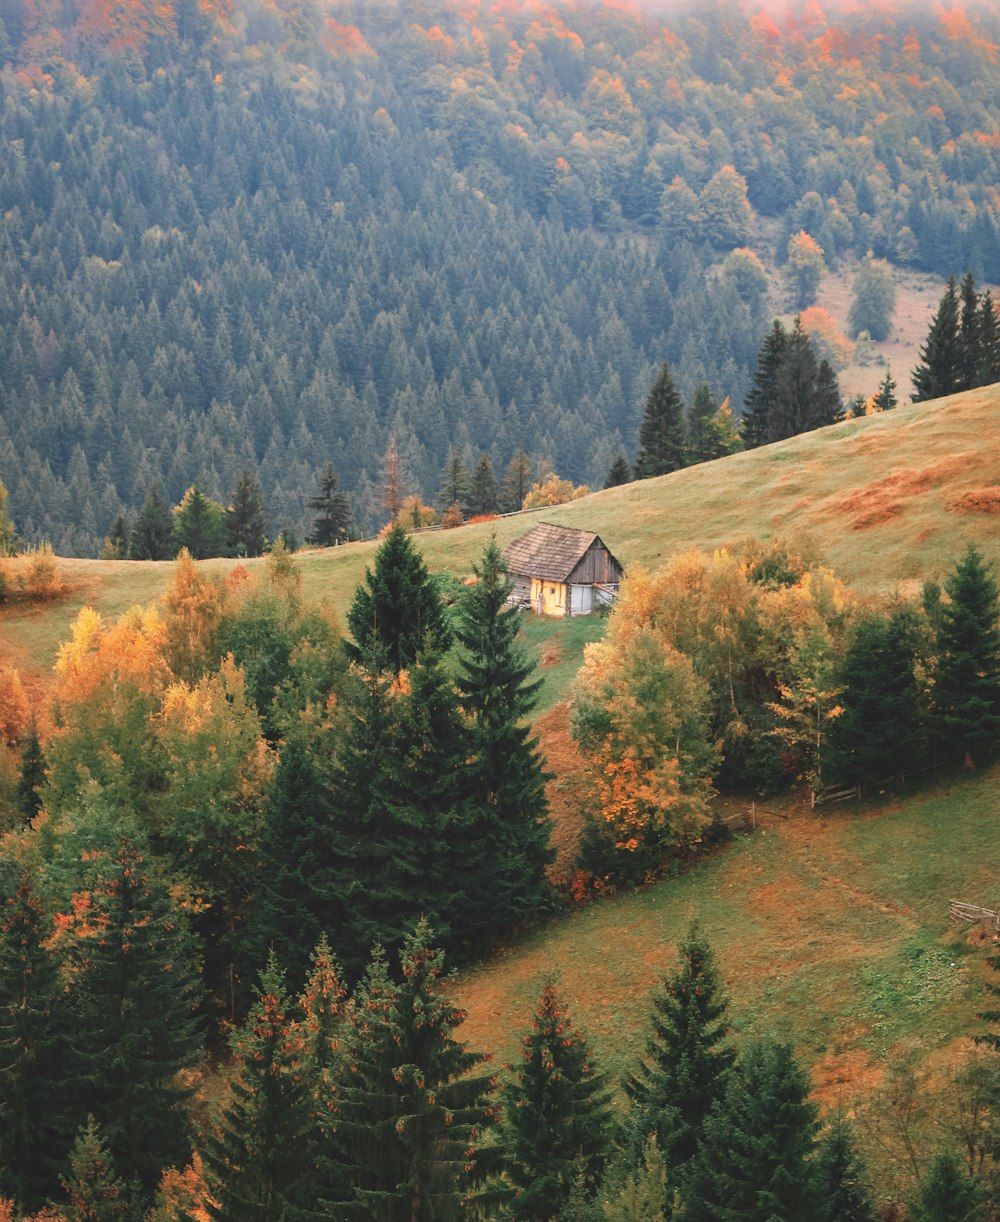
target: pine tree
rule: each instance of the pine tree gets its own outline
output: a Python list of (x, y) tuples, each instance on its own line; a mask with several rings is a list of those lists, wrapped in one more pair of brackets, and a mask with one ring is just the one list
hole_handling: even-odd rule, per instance
[(310, 1140), (311, 1108), (308, 1083), (303, 1072), (302, 1049), (293, 1024), (283, 971), (272, 951), (260, 975), (257, 997), (243, 1025), (234, 1034), (230, 1043), (233, 1056), (230, 1096), (214, 1130), (205, 1135), (202, 1151), (213, 1198), (209, 1215), (218, 1222), (270, 1222), (298, 1217), (297, 1210), (311, 1203), (314, 1153)]
[(898, 773), (921, 757), (925, 745), (919, 705), (919, 692), (915, 669), (919, 642), (917, 620), (912, 612), (904, 608), (888, 616), (868, 615), (854, 628), (839, 674), (841, 714), (833, 721), (824, 753), (824, 768), (833, 776), (864, 787)]
[(981, 362), (976, 381), (977, 386), (990, 385), (1000, 379), (1000, 323), (997, 316), (996, 304), (993, 299), (991, 292), (987, 290), (980, 298), (979, 336), (980, 340)]
[(959, 312), (958, 293), (955, 278), (950, 277), (933, 320), (926, 340), (921, 350), (921, 364), (915, 368), (911, 376), (914, 389), (913, 401), (917, 402), (936, 398), (951, 394), (960, 388)]
[(349, 498), (339, 487), (339, 478), (332, 464), (328, 461), (318, 479), (318, 493), (306, 499), (305, 506), (316, 514), (306, 542), (317, 547), (329, 547), (345, 541), (349, 538), (351, 526), (351, 511)]
[(19, 877), (10, 865), (4, 869), (0, 894), (0, 1196), (12, 1196), (27, 1209), (40, 1205), (57, 1188), (56, 1168), (61, 1144), (59, 1119), (64, 1111), (58, 1083), (66, 1074), (50, 1016), (60, 997), (55, 964), (45, 945), (52, 926), (27, 877)]
[(610, 488), (624, 485), (631, 482), (634, 478), (632, 469), (623, 453), (619, 452), (611, 464), (603, 488)]
[(788, 336), (780, 320), (774, 320), (771, 330), (766, 337), (757, 358), (757, 363), (752, 378), (751, 389), (746, 398), (741, 423), (741, 435), (746, 448), (751, 449), (768, 443), (771, 438), (770, 418), (774, 407), (778, 377), (788, 345)]
[(726, 1222), (735, 1217), (751, 1222), (816, 1218), (818, 1210), (812, 1156), (817, 1125), (815, 1105), (808, 1101), (809, 1081), (796, 1063), (789, 1046), (775, 1042), (761, 1042), (746, 1048), (728, 1081), (724, 1095), (705, 1119), (699, 1151), (681, 1190), (686, 1210), (684, 1217), (691, 1222)]
[(189, 1091), (179, 1076), (199, 1060), (201, 1041), (198, 1007), (201, 1000), (193, 939), (168, 883), (140, 837), (95, 804), (66, 844), (74, 859), (66, 863), (73, 894), (86, 900), (80, 917), (66, 925), (58, 947), (73, 986), (59, 1010), (59, 1031), (66, 1044), (70, 1076), (63, 1094), (64, 1113), (76, 1124), (92, 1111), (103, 1132), (120, 1173), (128, 1180), (136, 1178), (148, 1192), (154, 1189), (164, 1165), (181, 1162), (189, 1154), (187, 1103)]
[(445, 511), (455, 504), (463, 511), (467, 503), (469, 491), (469, 474), (461, 456), (454, 448), (450, 448), (440, 477), (440, 485), (436, 500), (439, 509)]
[(866, 1180), (866, 1170), (856, 1150), (850, 1124), (837, 1116), (820, 1138), (815, 1158), (816, 1188), (820, 1209), (816, 1222), (875, 1222), (876, 1216), (875, 1205)]
[(17, 805), (24, 825), (31, 823), (43, 805), (42, 792), (47, 780), (44, 754), (36, 724), (31, 722), (22, 746), (20, 772), (16, 794)]
[(300, 1018), (298, 1028), (302, 1060), (308, 1085), (311, 1123), (321, 1145), (331, 1142), (336, 1128), (340, 1081), (344, 1075), (345, 1042), (351, 1006), (338, 964), (323, 933), (313, 951), (304, 989), (298, 1000)]
[(233, 493), (232, 503), (226, 510), (226, 525), (229, 554), (236, 556), (254, 557), (262, 555), (266, 547), (268, 526), (263, 496), (258, 483), (250, 471), (244, 470), (240, 475)]
[[(992, 974), (992, 978), (987, 982), (986, 987), (991, 996), (1000, 997), (1000, 985), (997, 981), (997, 975), (1000, 971), (1000, 952), (987, 957), (986, 964)], [(991, 1048), (996, 1052), (1000, 1052), (1000, 1031), (991, 1031), (977, 1035), (975, 1039), (976, 1043)], [(977, 1017), (982, 1021), (993, 1024), (1000, 1024), (1000, 1009), (989, 1009), (978, 1013)]]
[(543, 766), (535, 738), (524, 721), (535, 703), (541, 680), (531, 680), (534, 663), (526, 658), (517, 640), (522, 614), (506, 602), (513, 585), (498, 546), (493, 539), (474, 572), (478, 580), (465, 591), (459, 607), (456, 635), (461, 646), (456, 684), (470, 727), (469, 791), (476, 831), (470, 831), (464, 874), (467, 904), (456, 903), (453, 932), (473, 948), (511, 927), (542, 906), (549, 892), (544, 868), (552, 858)]
[(688, 415), (688, 434), (686, 460), (689, 464), (696, 464), (708, 461), (717, 456), (714, 452), (713, 442), (714, 438), (710, 422), (719, 408), (707, 383), (701, 383), (696, 387)]
[(175, 553), (171, 549), (172, 521), (169, 510), (161, 495), (158, 487), (154, 486), (148, 491), (131, 533), (129, 555), (132, 560), (167, 560)]
[(475, 517), (493, 515), (499, 512), (499, 492), (496, 477), (487, 454), (481, 453), (470, 482), (467, 500), (468, 516)]
[(625, 1128), (634, 1159), (652, 1134), (672, 1176), (690, 1163), (700, 1148), (705, 1120), (714, 1104), (722, 1097), (736, 1056), (728, 1044), (727, 1007), (711, 950), (695, 924), (679, 947), (680, 961), (675, 971), (665, 977), (652, 996), (653, 1012), (643, 1060), (623, 1084), (632, 1106)]
[(933, 725), (937, 738), (947, 749), (963, 753), (967, 768), (974, 766), (974, 756), (994, 745), (1000, 735), (1000, 608), (995, 577), (978, 550), (971, 544), (943, 585), (949, 601), (942, 603), (933, 689)]
[(225, 555), (227, 550), (225, 511), (221, 505), (207, 497), (196, 484), (190, 487), (173, 511), (174, 519), (171, 542), (174, 554), (186, 548), (193, 559), (198, 560)]
[(129, 558), (129, 552), (131, 529), (124, 513), (119, 512), (116, 516), (107, 535), (104, 540), (100, 558), (107, 560), (121, 560)]
[(980, 373), (984, 363), (984, 354), (982, 344), (980, 302), (975, 287), (975, 281), (972, 273), (968, 271), (962, 279), (959, 289), (959, 297), (961, 305), (958, 329), (958, 362), (956, 390), (972, 389), (980, 385)]
[(818, 428), (837, 423), (844, 419), (844, 408), (835, 372), (829, 362), (824, 358), (819, 361), (815, 383), (811, 398), (807, 425), (808, 429)]
[(787, 336), (775, 381), (774, 395), (768, 419), (767, 440), (772, 442), (795, 436), (814, 427), (817, 385), (819, 369), (814, 347), (801, 322), (801, 317), (796, 317), (792, 331)]
[(965, 1174), (956, 1155), (948, 1151), (937, 1154), (920, 1184), (916, 1198), (909, 1205), (909, 1215), (913, 1222), (976, 1222), (982, 1215), (983, 1196), (979, 1185)]
[(358, 587), (346, 619), (357, 645), (347, 647), (357, 661), (363, 656), (371, 643), (377, 641), (387, 661), (398, 675), (412, 664), (419, 650), (427, 644), (436, 649), (447, 649), (451, 634), (445, 618), (440, 598), (422, 558), (401, 524), (396, 523), (390, 529), (375, 554), (373, 569), (366, 569), (364, 584)]
[(895, 394), (896, 384), (891, 375), (891, 370), (887, 370), (885, 377), (880, 385), (877, 393), (874, 398), (873, 403), (875, 410), (881, 412), (889, 410), (897, 406), (898, 401)]
[(70, 1176), (62, 1182), (68, 1198), (65, 1215), (68, 1222), (126, 1222), (136, 1217), (125, 1186), (116, 1173), (114, 1162), (92, 1114), (79, 1130), (69, 1157)]
[(683, 403), (675, 388), (668, 363), (664, 361), (647, 396), (645, 411), (639, 432), (639, 451), (635, 466), (636, 477), (641, 479), (662, 475), (679, 469), (684, 466), (685, 432)]
[(500, 506), (503, 513), (513, 513), (521, 510), (524, 500), (531, 488), (533, 482), (532, 467), (529, 457), (522, 448), (517, 448), (506, 469), (501, 489)]
[(573, 1029), (571, 1019), (552, 982), (544, 983), (534, 1014), (532, 1030), (522, 1039), (522, 1060), (503, 1092), (504, 1113), (503, 1142), (507, 1158), (507, 1172), (517, 1191), (510, 1211), (519, 1222), (545, 1222), (559, 1214), (579, 1176), (592, 1188), (603, 1162), (610, 1119), (610, 1096), (605, 1089), (605, 1079), (596, 1073), (585, 1037)]

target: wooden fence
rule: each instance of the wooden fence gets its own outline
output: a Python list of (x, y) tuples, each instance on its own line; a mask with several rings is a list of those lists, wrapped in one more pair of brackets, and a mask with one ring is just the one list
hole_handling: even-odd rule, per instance
[(972, 924), (980, 923), (988, 927), (996, 934), (1000, 929), (1000, 914), (995, 911), (976, 905), (952, 899), (949, 903), (949, 916), (952, 921), (962, 921)]

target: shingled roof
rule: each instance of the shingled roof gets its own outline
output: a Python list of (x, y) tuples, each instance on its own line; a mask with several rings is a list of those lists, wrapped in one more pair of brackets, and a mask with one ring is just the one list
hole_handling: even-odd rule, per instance
[(503, 548), (503, 555), (512, 574), (562, 582), (566, 580), (598, 537), (595, 533), (548, 523), (541, 523)]

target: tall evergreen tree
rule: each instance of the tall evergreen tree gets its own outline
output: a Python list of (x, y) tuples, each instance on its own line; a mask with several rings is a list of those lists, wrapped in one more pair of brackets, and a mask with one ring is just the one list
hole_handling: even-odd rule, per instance
[(225, 555), (227, 550), (225, 510), (219, 503), (209, 499), (196, 484), (190, 487), (174, 510), (174, 520), (170, 543), (175, 554), (185, 547), (193, 559), (197, 560)]
[(7, 862), (0, 878), (0, 1197), (11, 1196), (26, 1209), (34, 1208), (57, 1189), (57, 1165), (65, 1149), (60, 1139), (59, 1117), (64, 1113), (58, 1084), (68, 1070), (60, 1055), (50, 1015), (59, 995), (55, 963), (45, 945), (52, 926), (27, 877), (18, 875)]
[(405, 942), (401, 956), (401, 982), (394, 986), (389, 979), (383, 952), (376, 950), (358, 994), (347, 1051), (350, 1065), (342, 1090), (337, 1131), (350, 1196), (340, 1216), (395, 1222), (430, 1222), (459, 1215), (492, 1168), (488, 1153), (479, 1147), (479, 1134), (491, 1123), (494, 1077), (477, 1071), (486, 1059), (483, 1054), (469, 1052), (454, 1036), (465, 1015), (444, 996), (442, 952), (434, 947), (430, 928), (423, 920)]
[(110, 560), (121, 560), (129, 558), (129, 554), (131, 531), (128, 520), (123, 512), (119, 512), (115, 518), (104, 541), (100, 558)]
[(451, 633), (445, 618), (441, 600), (422, 558), (401, 524), (397, 522), (389, 530), (375, 554), (373, 568), (366, 568), (364, 583), (358, 587), (346, 620), (357, 645), (347, 647), (355, 660), (360, 660), (374, 641), (383, 652), (387, 662), (397, 674), (408, 668), (425, 645), (442, 650), (450, 645)]
[(949, 601), (942, 602), (937, 640), (933, 695), (933, 727), (937, 738), (946, 749), (962, 753), (967, 767), (973, 767), (975, 755), (995, 744), (1000, 736), (1000, 611), (996, 578), (978, 550), (971, 544), (943, 585)]
[(914, 389), (913, 402), (937, 398), (954, 393), (961, 386), (961, 363), (959, 343), (959, 302), (955, 277), (950, 277), (920, 354), (922, 363), (915, 368), (911, 376)]
[(610, 1099), (603, 1076), (596, 1073), (585, 1037), (573, 1028), (566, 1006), (560, 1000), (551, 980), (543, 985), (533, 1019), (532, 1029), (522, 1040), (522, 1060), (503, 1091), (504, 1115), (503, 1142), (507, 1157), (507, 1172), (517, 1191), (510, 1211), (519, 1222), (544, 1222), (559, 1215), (579, 1177), (592, 1188), (605, 1155), (610, 1121)]
[(897, 406), (898, 401), (895, 394), (896, 388), (896, 383), (891, 375), (891, 370), (887, 370), (885, 377), (880, 385), (877, 393), (874, 398), (873, 403), (875, 410), (881, 412), (889, 410)]
[(746, 1048), (727, 1084), (725, 1094), (705, 1119), (699, 1151), (681, 1190), (688, 1222), (728, 1222), (735, 1218), (752, 1222), (815, 1219), (819, 1210), (812, 1159), (817, 1126), (815, 1105), (808, 1101), (809, 1082), (795, 1061), (790, 1046), (774, 1042), (760, 1042)]
[(844, 407), (835, 372), (829, 362), (824, 358), (819, 360), (808, 419), (808, 429), (819, 428), (844, 420)]
[(86, 1123), (80, 1127), (69, 1156), (69, 1176), (62, 1181), (68, 1199), (65, 1216), (68, 1222), (129, 1222), (137, 1218), (138, 1212), (131, 1201), (125, 1184), (117, 1174), (113, 1158), (93, 1117), (88, 1115)]
[(639, 431), (639, 450), (635, 468), (638, 479), (662, 475), (680, 469), (685, 462), (685, 426), (683, 402), (675, 387), (669, 365), (664, 361), (648, 393), (644, 415)]
[(168, 508), (162, 497), (158, 487), (154, 485), (149, 490), (132, 529), (129, 550), (130, 558), (136, 560), (167, 560), (175, 553), (171, 549), (172, 519)]
[(981, 362), (976, 381), (977, 386), (990, 385), (1000, 379), (1000, 320), (998, 320), (996, 305), (991, 292), (987, 290), (980, 298), (980, 308), (979, 331)]
[(974, 276), (968, 271), (963, 277), (959, 287), (960, 311), (958, 330), (958, 347), (957, 390), (971, 389), (980, 385), (980, 375), (984, 362), (984, 355), (982, 346), (980, 300), (976, 292)]
[(219, 1222), (272, 1222), (276, 1219), (295, 1219), (313, 1199), (313, 1151), (310, 1141), (311, 1111), (307, 1080), (303, 1072), (301, 1045), (294, 1028), (282, 970), (272, 951), (260, 976), (257, 997), (243, 1025), (234, 1034), (230, 1043), (233, 1056), (229, 1098), (214, 1131), (207, 1133), (202, 1144), (205, 1166), (212, 1192), (210, 1215)]
[(717, 456), (714, 451), (714, 431), (711, 427), (710, 422), (719, 408), (707, 383), (702, 383), (697, 386), (689, 410), (688, 419), (686, 460), (690, 465), (708, 461)]
[(453, 447), (449, 449), (440, 477), (437, 499), (438, 508), (444, 511), (457, 504), (463, 512), (467, 505), (469, 490), (469, 474), (460, 454)]
[(515, 452), (507, 466), (501, 488), (500, 507), (502, 512), (511, 513), (520, 511), (533, 482), (532, 465), (527, 453), (520, 446)]
[(788, 336), (780, 320), (774, 320), (772, 327), (765, 339), (757, 358), (757, 364), (752, 376), (752, 385), (745, 401), (741, 422), (741, 435), (746, 448), (751, 449), (768, 443), (770, 436), (770, 420), (775, 401), (778, 377), (788, 345)]
[(975, 1222), (982, 1217), (983, 1195), (979, 1185), (965, 1173), (957, 1156), (948, 1150), (937, 1154), (919, 1185), (916, 1196), (909, 1206), (909, 1216), (916, 1222)]
[(76, 1126), (91, 1112), (99, 1123), (120, 1174), (128, 1181), (136, 1177), (147, 1191), (153, 1191), (164, 1165), (180, 1163), (189, 1154), (187, 1102), (189, 1091), (180, 1074), (198, 1062), (202, 1045), (198, 1012), (201, 997), (193, 938), (168, 883), (142, 839), (100, 806), (89, 808), (67, 844), (69, 860), (59, 859), (51, 870), (65, 871), (73, 896), (86, 900), (76, 920), (66, 925), (58, 947), (72, 986), (59, 1008), (59, 1032), (65, 1042), (70, 1073), (63, 1095), (64, 1115)]
[(470, 726), (471, 744), (469, 775), (476, 832), (468, 840), (464, 873), (467, 904), (456, 904), (454, 933), (472, 946), (509, 928), (538, 908), (549, 894), (545, 866), (552, 859), (544, 772), (537, 741), (524, 721), (536, 702), (540, 681), (531, 679), (534, 667), (517, 642), (522, 613), (506, 604), (513, 583), (494, 539), (473, 571), (478, 580), (466, 590), (459, 607), (456, 635), (461, 646), (456, 684)]
[(624, 485), (631, 482), (634, 477), (632, 469), (623, 453), (619, 452), (611, 463), (603, 488), (610, 488)]
[(814, 347), (800, 320), (797, 316), (792, 331), (788, 334), (775, 380), (774, 396), (768, 419), (767, 440), (772, 441), (782, 440), (816, 428), (817, 392), (819, 368)]
[(228, 549), (231, 555), (253, 557), (262, 555), (266, 547), (268, 527), (264, 501), (259, 484), (251, 472), (244, 470), (240, 475), (233, 493), (232, 503), (226, 510), (226, 522)]
[(866, 1170), (857, 1152), (849, 1122), (837, 1116), (820, 1138), (815, 1159), (816, 1187), (819, 1210), (816, 1222), (875, 1222), (876, 1212), (871, 1192), (866, 1180)]
[(625, 1079), (624, 1087), (632, 1106), (625, 1128), (633, 1159), (638, 1157), (652, 1134), (673, 1178), (691, 1162), (700, 1147), (705, 1120), (714, 1104), (721, 1099), (736, 1056), (728, 1043), (728, 1029), (725, 1018), (727, 1007), (711, 949), (694, 925), (679, 948), (680, 961), (675, 971), (665, 977), (653, 994), (651, 1028), (646, 1041), (645, 1055), (636, 1070)]
[(16, 794), (18, 808), (24, 825), (32, 822), (42, 806), (42, 790), (46, 782), (45, 758), (36, 724), (32, 721), (22, 745), (20, 771)]
[(339, 488), (339, 478), (332, 463), (328, 461), (318, 479), (318, 492), (305, 500), (306, 507), (315, 513), (312, 527), (307, 537), (307, 542), (316, 547), (330, 547), (349, 539), (351, 527), (351, 511), (349, 497)]
[(496, 477), (487, 454), (482, 452), (471, 477), (467, 501), (468, 515), (474, 517), (499, 513), (499, 492)]
[(830, 774), (863, 787), (900, 772), (920, 758), (926, 745), (921, 720), (916, 664), (919, 642), (919, 627), (914, 613), (905, 607), (888, 616), (871, 614), (860, 621), (853, 632), (837, 679), (842, 689), (839, 699), (843, 712), (832, 722), (824, 753), (824, 767)]

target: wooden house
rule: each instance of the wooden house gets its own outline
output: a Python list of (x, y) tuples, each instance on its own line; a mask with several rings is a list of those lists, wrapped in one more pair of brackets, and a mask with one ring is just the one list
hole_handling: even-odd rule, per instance
[(541, 614), (566, 616), (590, 613), (614, 602), (622, 576), (622, 566), (595, 533), (543, 522), (508, 545), (503, 554), (515, 583), (511, 598)]

